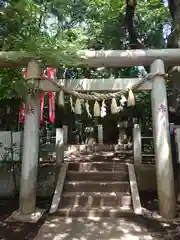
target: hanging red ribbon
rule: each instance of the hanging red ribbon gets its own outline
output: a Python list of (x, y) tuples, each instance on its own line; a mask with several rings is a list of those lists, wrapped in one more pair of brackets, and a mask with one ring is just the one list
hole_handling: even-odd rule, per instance
[[(48, 100), (49, 116), (49, 121), (52, 123), (54, 123), (55, 119), (55, 103), (54, 94), (52, 92), (48, 92)], [(47, 71), (47, 76), (49, 80), (52, 79), (56, 78), (55, 77), (55, 72), (53, 68), (48, 68)]]
[(25, 113), (25, 105), (23, 102), (19, 112), (19, 121), (22, 125), (24, 123)]
[[(22, 125), (24, 123), (25, 115), (25, 103), (22, 103), (21, 107), (19, 111), (19, 121)], [(24, 78), (27, 78), (27, 67), (24, 72)]]
[[(42, 92), (40, 92), (40, 123), (42, 127), (44, 124), (44, 93)], [(42, 80), (44, 80), (44, 72), (42, 75)]]

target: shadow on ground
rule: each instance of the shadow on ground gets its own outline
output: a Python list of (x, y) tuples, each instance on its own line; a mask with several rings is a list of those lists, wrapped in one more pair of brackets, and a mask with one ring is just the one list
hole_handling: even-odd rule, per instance
[[(18, 208), (18, 198), (11, 199), (5, 200), (0, 200), (0, 240), (15, 240), (13, 239), (22, 240), (69, 240), (107, 240), (149, 240), (153, 239), (157, 240), (161, 239), (180, 240), (179, 230), (180, 222), (175, 221), (170, 223), (160, 222), (154, 219), (151, 219), (139, 216), (133, 217), (114, 219), (105, 218), (101, 219), (87, 219), (83, 218), (75, 219), (68, 218), (64, 219), (53, 216), (49, 216), (46, 214), (42, 217), (40, 221), (35, 224), (12, 222), (14, 223), (7, 223), (4, 221), (12, 212)], [(38, 200), (37, 203), (38, 207), (48, 209), (50, 204), (50, 199), (46, 200)], [(151, 205), (148, 200), (149, 207)], [(156, 208), (155, 206), (151, 206), (152, 208)]]
[[(8, 223), (4, 221), (5, 219), (11, 215), (14, 210), (18, 209), (18, 197), (14, 197), (16, 198), (8, 199), (0, 199), (0, 240), (15, 240), (13, 239), (22, 240), (33, 240), (40, 228), (44, 223), (46, 218), (46, 213), (36, 224), (28, 223), (24, 223), (16, 222)], [(37, 203), (38, 207), (47, 209), (49, 207), (50, 201), (51, 200), (38, 200)]]
[(166, 232), (161, 225), (157, 226), (150, 227), (151, 224), (147, 227), (145, 219), (141, 217), (137, 216), (137, 217), (120, 218), (112, 219), (108, 218), (96, 219), (84, 219), (86, 218), (72, 219), (73, 218), (62, 219), (55, 217), (48, 218), (44, 225), (40, 230), (35, 240), (41, 240), (39, 239), (50, 240), (99, 240), (97, 239), (106, 240), (142, 240), (161, 239), (165, 239)]

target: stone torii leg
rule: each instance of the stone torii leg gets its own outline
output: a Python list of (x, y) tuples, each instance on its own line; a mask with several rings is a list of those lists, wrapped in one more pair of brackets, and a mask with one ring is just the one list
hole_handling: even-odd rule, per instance
[[(39, 148), (39, 137), (40, 115), (40, 97), (39, 90), (33, 94), (27, 96), (26, 103), (24, 130), (23, 148), (22, 157), (21, 177), (20, 186), (20, 203), (19, 210), (13, 213), (11, 217), (15, 220), (25, 222), (36, 222), (42, 215), (44, 211), (36, 208), (36, 187), (38, 166)], [(28, 79), (31, 80), (36, 81), (37, 84), (40, 79), (41, 75), (40, 68), (38, 62), (33, 61), (28, 64)]]
[[(160, 76), (155, 76), (153, 80), (153, 85), (151, 95), (151, 101), (153, 125), (154, 144), (155, 152), (156, 166), (157, 186), (159, 203), (160, 215), (163, 217), (170, 219), (176, 217), (176, 203), (174, 181), (174, 177), (172, 159), (171, 149), (169, 128), (168, 113), (167, 96), (165, 82), (164, 78)], [(151, 66), (151, 73), (164, 73), (164, 65), (163, 61), (158, 59), (153, 62)]]

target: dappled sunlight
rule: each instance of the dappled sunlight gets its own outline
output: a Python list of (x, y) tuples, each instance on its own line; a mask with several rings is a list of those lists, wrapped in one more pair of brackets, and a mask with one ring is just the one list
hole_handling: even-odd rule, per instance
[[(64, 156), (65, 156), (64, 161), (67, 162), (90, 162), (94, 161), (103, 162), (101, 161), (107, 162), (111, 161), (132, 160), (132, 150), (117, 150), (118, 145), (106, 145), (92, 144), (86, 145), (72, 145), (66, 146), (66, 148)], [(127, 158), (128, 155), (128, 160)]]
[(98, 218), (94, 219), (78, 218), (77, 219), (71, 218), (65, 218), (65, 219), (53, 217), (45, 222), (44, 226), (39, 232), (35, 240), (43, 239), (50, 240), (66, 240), (75, 239), (79, 240), (84, 239), (88, 240), (97, 239), (128, 240), (132, 239), (133, 240), (137, 239), (138, 240), (142, 239), (144, 240), (149, 239), (153, 239), (151, 235), (143, 222), (143, 219), (137, 217), (131, 218), (121, 218), (117, 219), (111, 218)]
[[(7, 219), (16, 208), (17, 210), (18, 204), (18, 198), (11, 198), (13, 199), (0, 200), (0, 239), (19, 239), (17, 240), (24, 239), (33, 239), (36, 235), (39, 229), (43, 224), (45, 220), (45, 214), (39, 221), (34, 224), (35, 223), (26, 223), (14, 221), (15, 222), (8, 222), (6, 221)], [(39, 200), (37, 201), (38, 205), (40, 204)]]

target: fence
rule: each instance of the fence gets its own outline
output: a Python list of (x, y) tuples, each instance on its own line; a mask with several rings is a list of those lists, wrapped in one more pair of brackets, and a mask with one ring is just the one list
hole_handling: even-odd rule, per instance
[(135, 124), (133, 130), (133, 144), (134, 160), (135, 164), (139, 165), (142, 164), (155, 164), (154, 146), (154, 141), (152, 136), (142, 136), (141, 133), (141, 128), (139, 124)]
[[(134, 160), (135, 164), (139, 165), (140, 164), (155, 164), (154, 141), (153, 137), (151, 136), (142, 136), (141, 133), (141, 128), (139, 124), (135, 124), (133, 130), (133, 144)], [(180, 151), (177, 150), (180, 149), (180, 140), (179, 136), (180, 136), (179, 132), (178, 132), (180, 128), (179, 126), (176, 126), (172, 123), (169, 124), (170, 134), (171, 148), (173, 165), (175, 166), (177, 162), (180, 163)], [(176, 135), (175, 133), (176, 131)]]
[[(23, 140), (23, 131), (19, 132), (5, 131), (0, 131), (0, 162), (5, 162), (20, 161), (21, 159)], [(39, 155), (40, 161), (44, 160), (49, 161), (55, 161), (55, 147), (56, 137), (53, 135), (47, 135), (49, 136), (44, 136), (40, 137), (40, 148)]]
[[(21, 159), (23, 140), (23, 131), (19, 132), (7, 131), (0, 131), (0, 162), (20, 161)], [(151, 137), (145, 137), (141, 136), (140, 128), (138, 126), (140, 125), (135, 125), (134, 130), (133, 128), (134, 144), (134, 156), (135, 162), (144, 163), (154, 163), (153, 144), (153, 138)], [(40, 134), (39, 158), (40, 161), (48, 162), (51, 161), (55, 161), (56, 157), (56, 132), (52, 133), (54, 132), (49, 131), (45, 136)], [(102, 134), (103, 130), (101, 126), (97, 126), (99, 127), (98, 135), (99, 143), (101, 144), (103, 143), (103, 139)], [(64, 139), (67, 144), (67, 131), (66, 126), (64, 130), (65, 134)], [(148, 143), (149, 139), (152, 143)]]
[[(21, 160), (23, 141), (23, 131), (19, 131), (15, 132), (11, 131), (0, 131), (0, 162), (6, 162), (19, 161)], [(39, 160), (44, 162), (55, 161), (56, 155), (56, 148), (55, 150), (56, 142), (56, 131), (48, 131), (45, 136), (40, 133), (39, 154)], [(63, 125), (64, 133), (64, 138), (65, 144), (67, 141), (67, 127)]]
[(22, 132), (3, 131), (2, 131), (0, 131), (0, 161), (19, 161), (21, 153), (22, 139)]
[[(18, 132), (6, 131), (0, 131), (0, 162), (20, 161), (21, 159), (23, 140), (23, 131)], [(141, 136), (141, 129), (139, 125), (135, 123), (133, 130), (133, 144), (134, 160), (135, 164), (155, 164), (154, 145), (153, 141), (153, 137)], [(44, 136), (40, 136), (39, 157), (40, 161), (47, 162), (51, 161), (55, 162), (56, 158), (56, 132), (50, 132)], [(98, 135), (99, 143), (102, 144), (103, 142), (102, 132), (103, 132), (102, 126), (98, 126), (99, 128)], [(64, 126), (64, 140), (67, 144), (67, 128), (68, 127)], [(175, 148), (171, 142), (171, 147)], [(172, 149), (172, 153), (176, 151)], [(172, 124), (170, 129), (171, 131)]]

